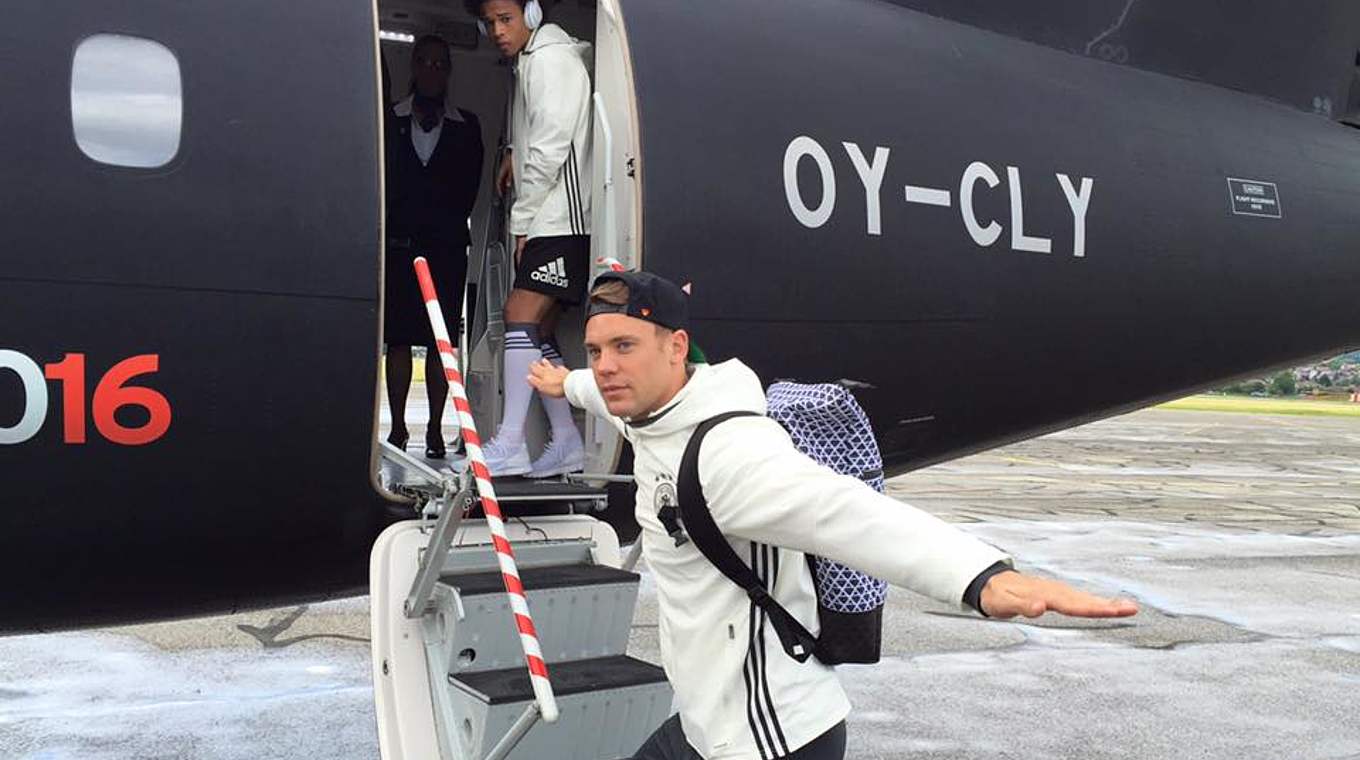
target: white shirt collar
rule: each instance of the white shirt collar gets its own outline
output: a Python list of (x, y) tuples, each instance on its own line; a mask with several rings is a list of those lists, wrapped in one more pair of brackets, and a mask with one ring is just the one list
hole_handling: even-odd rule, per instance
[[(401, 118), (405, 118), (411, 116), (413, 111), (413, 96), (409, 96), (404, 99), (393, 106), (394, 115)], [(461, 123), (465, 121), (459, 110), (446, 100), (444, 119), (451, 121)]]

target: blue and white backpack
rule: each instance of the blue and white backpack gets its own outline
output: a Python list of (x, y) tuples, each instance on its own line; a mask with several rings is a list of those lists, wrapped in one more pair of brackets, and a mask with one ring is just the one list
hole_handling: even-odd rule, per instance
[[(749, 412), (731, 412), (706, 420), (695, 429), (684, 453), (678, 477), (678, 501), (686, 533), (699, 549), (722, 573), (747, 592), (752, 601), (766, 613), (786, 652), (801, 663), (812, 655), (824, 664), (877, 663), (880, 656), (882, 610), (886, 600), (887, 583), (826, 559), (809, 554), (807, 558), (817, 590), (820, 633), (816, 638), (766, 592), (763, 583), (733, 550), (714, 522), (698, 480), (698, 454), (703, 439), (714, 426), (738, 416), (755, 416)], [(882, 460), (869, 420), (850, 392), (839, 385), (776, 383), (767, 391), (768, 416), (783, 425), (800, 451), (837, 473), (858, 477), (881, 493), (885, 489)]]

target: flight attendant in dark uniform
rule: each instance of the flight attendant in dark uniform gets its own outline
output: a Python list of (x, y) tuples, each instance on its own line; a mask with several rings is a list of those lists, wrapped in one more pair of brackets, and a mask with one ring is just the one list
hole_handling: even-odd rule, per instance
[(446, 446), (440, 425), (448, 389), (412, 264), (417, 255), (428, 258), (445, 318), (452, 328), (461, 316), (467, 273), (467, 250), (470, 243), (468, 220), (477, 198), (483, 165), (483, 145), (479, 120), (474, 114), (447, 103), (451, 60), (448, 44), (437, 36), (424, 36), (413, 46), (411, 96), (394, 105), (387, 129), (386, 162), (387, 234), (384, 323), (387, 348), (386, 383), (393, 424), (389, 442), (404, 449), (409, 437), (404, 415), (412, 374), (412, 346), (428, 346), (425, 372), (431, 414), (426, 439), (426, 457), (443, 458)]

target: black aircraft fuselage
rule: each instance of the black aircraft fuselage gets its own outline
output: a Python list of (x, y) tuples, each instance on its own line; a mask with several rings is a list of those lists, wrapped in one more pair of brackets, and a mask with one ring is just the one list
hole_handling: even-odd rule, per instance
[[(721, 3), (619, 0), (635, 91), (641, 219), (637, 254), (645, 268), (694, 285), (694, 334), (713, 358), (742, 357), (766, 379), (847, 380), (873, 419), (891, 472), (897, 473), (1175, 397), (1240, 375), (1360, 345), (1360, 133), (1351, 127), (1360, 9), (1339, 0), (1306, 4), (1091, 0), (1015, 3), (998, 0), (736, 0)], [(114, 4), (75, 0), (17, 0), (0, 32), (0, 425), (0, 632), (22, 632), (230, 611), (363, 591), (371, 542), (392, 518), (375, 479), (382, 270), (382, 110), (373, 3), (356, 0), (247, 0)], [(84, 40), (102, 33), (156, 41), (174, 54), (182, 89), (182, 120), (173, 159), (149, 169), (97, 161), (100, 95), (118, 98), (116, 69), (73, 73)]]

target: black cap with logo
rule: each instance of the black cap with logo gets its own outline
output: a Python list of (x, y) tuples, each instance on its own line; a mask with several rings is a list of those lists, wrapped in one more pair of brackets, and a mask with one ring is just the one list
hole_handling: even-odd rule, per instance
[(681, 288), (668, 280), (647, 272), (615, 272), (611, 271), (597, 276), (592, 289), (611, 281), (620, 281), (630, 290), (627, 304), (616, 304), (592, 302), (589, 307), (587, 320), (599, 314), (614, 313), (621, 314), (657, 324), (672, 330), (688, 330), (688, 297)]
[[(647, 272), (633, 271), (610, 271), (599, 275), (593, 283), (592, 290), (608, 282), (615, 281), (623, 283), (629, 290), (628, 302), (624, 304), (613, 304), (592, 300), (588, 307), (587, 320), (601, 314), (621, 314), (656, 324), (671, 330), (689, 330), (688, 293), (669, 280)], [(691, 338), (689, 361), (695, 363), (706, 363), (707, 359)]]

